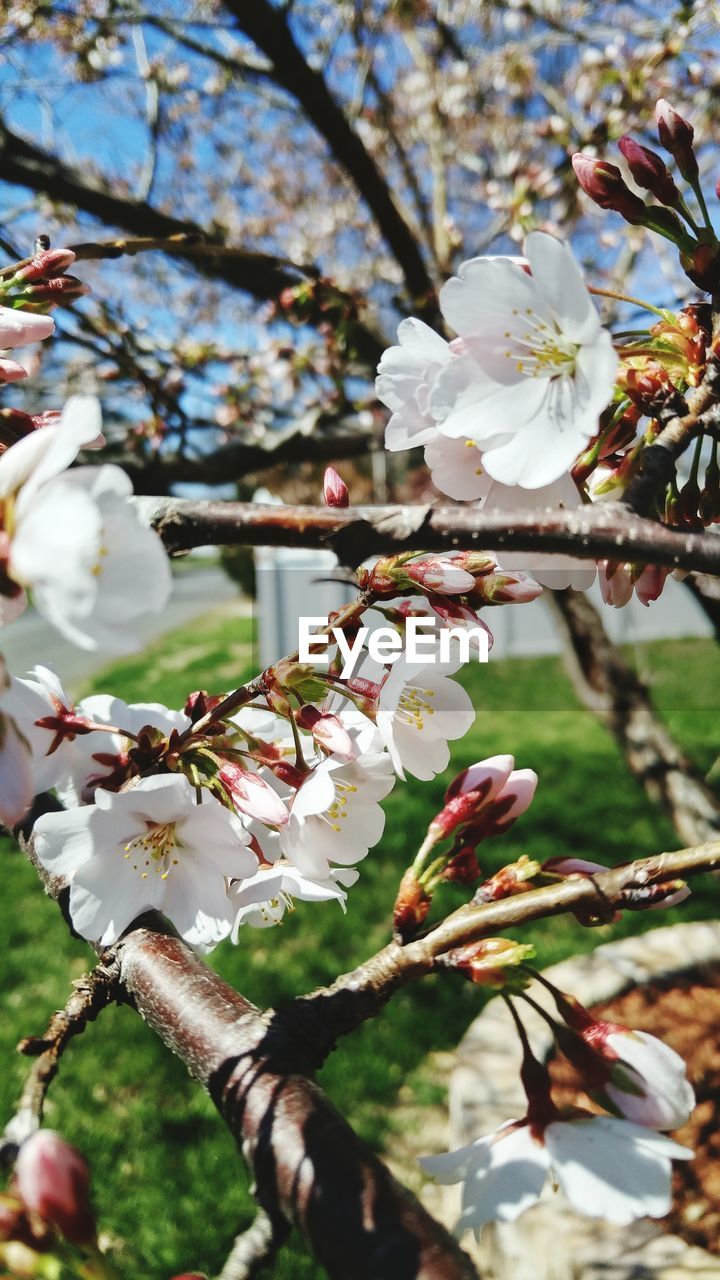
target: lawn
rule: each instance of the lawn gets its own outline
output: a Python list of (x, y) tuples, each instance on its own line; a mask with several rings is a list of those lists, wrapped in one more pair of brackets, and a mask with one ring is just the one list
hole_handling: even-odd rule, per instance
[[(130, 1009), (111, 1009), (72, 1046), (51, 1092), (46, 1120), (85, 1150), (91, 1161), (99, 1217), (127, 1277), (162, 1280), (190, 1266), (217, 1272), (234, 1234), (252, 1218), (252, 1203), (241, 1161), (209, 1101)], [(558, 659), (500, 661), (468, 670), (466, 679), (478, 711), (476, 725), (454, 751), (452, 770), (497, 751), (513, 751), (519, 765), (536, 767), (541, 782), (532, 809), (503, 840), (488, 844), (483, 863), (490, 869), (525, 853), (540, 858), (577, 853), (609, 864), (678, 845), (672, 830), (628, 777), (609, 735), (578, 705)], [(384, 943), (396, 884), (440, 801), (447, 778), (398, 786), (387, 802), (387, 836), (362, 865), (343, 928), (336, 905), (300, 904), (279, 930), (246, 931), (237, 949), (225, 943), (212, 957), (218, 970), (257, 1004), (275, 1004), (332, 978)], [(322, 1071), (321, 1084), (364, 1137), (379, 1149), (393, 1142), (390, 1108), (401, 1087), (416, 1083), (421, 1100), (437, 1101), (441, 1085), (428, 1081), (422, 1067), (431, 1051), (451, 1049), (482, 1005), (480, 994), (448, 976), (425, 981), (397, 996), (383, 1016), (344, 1042)], [(2, 851), (5, 946), (0, 990), (0, 1117), (10, 1116), (23, 1079), (23, 1062), (13, 1052), (20, 1036), (41, 1032), (51, 1011), (64, 1003), (70, 983), (91, 961), (90, 949), (69, 937), (55, 906), (42, 896), (31, 869), (8, 844)], [(251, 671), (251, 623), (226, 611), (169, 635), (138, 658), (118, 662), (90, 683), (84, 692), (109, 691), (128, 700), (160, 700), (178, 706), (193, 687), (222, 690)], [(706, 771), (719, 753), (717, 699), (720, 653), (710, 642), (689, 640), (643, 646), (636, 657), (674, 734)], [(716, 916), (720, 905), (720, 883), (707, 878), (684, 907), (627, 918), (614, 927), (587, 931), (571, 921), (557, 919), (536, 925), (530, 934), (541, 966), (614, 937), (676, 919)], [(321, 1274), (299, 1244), (284, 1250), (272, 1269), (273, 1280), (309, 1280)], [(461, 901), (459, 892), (447, 891), (439, 911)]]

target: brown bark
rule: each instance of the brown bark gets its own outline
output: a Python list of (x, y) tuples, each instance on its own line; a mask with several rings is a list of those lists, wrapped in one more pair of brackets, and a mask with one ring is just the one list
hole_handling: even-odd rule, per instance
[(648, 795), (668, 815), (681, 839), (690, 844), (715, 839), (720, 832), (720, 806), (699, 772), (677, 745), (655, 711), (647, 688), (606, 633), (599, 613), (584, 593), (565, 591), (548, 594), (568, 641), (567, 653), (573, 682), (580, 699), (612, 732), (631, 772), (639, 781)]
[(498, 514), (481, 512), (470, 506), (361, 506), (342, 509), (307, 506), (281, 506), (149, 497), (142, 498), (142, 513), (156, 526), (169, 550), (178, 551), (201, 545), (270, 545), (304, 547), (328, 547), (336, 552), (341, 563), (358, 565), (371, 554), (389, 555), (403, 550), (448, 551), (453, 549), (543, 551), (568, 553), (582, 559), (612, 558), (720, 573), (720, 536), (676, 530), (637, 515), (617, 504), (600, 504), (575, 510), (525, 511)]

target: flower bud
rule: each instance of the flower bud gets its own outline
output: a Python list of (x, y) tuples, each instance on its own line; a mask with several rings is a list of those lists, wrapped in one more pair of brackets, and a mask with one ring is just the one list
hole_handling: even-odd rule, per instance
[(339, 717), (333, 714), (323, 714), (314, 706), (307, 704), (296, 713), (296, 722), (300, 728), (309, 731), (318, 745), (327, 752), (345, 759), (351, 759), (356, 755), (351, 737)]
[(660, 203), (675, 208), (681, 203), (681, 195), (667, 167), (660, 156), (637, 142), (626, 134), (619, 141), (619, 148), (628, 164), (634, 181), (641, 187), (648, 190)]
[(541, 871), (540, 865), (537, 861), (529, 859), (526, 855), (522, 855), (517, 861), (504, 867), (480, 886), (473, 899), (476, 904), (498, 900), (524, 892), (534, 888), (531, 882)]
[(533, 956), (533, 947), (528, 944), (523, 944), (501, 937), (494, 937), (453, 949), (438, 958), (436, 963), (461, 973), (476, 985), (498, 987), (506, 985), (508, 978), (507, 969), (513, 969)]
[(18, 270), (13, 278), (13, 283), (21, 281), (34, 281), (44, 278), (50, 278), (63, 275), (72, 266), (76, 259), (75, 253), (68, 249), (47, 249), (35, 254), (30, 261)]
[[(565, 1055), (590, 1077), (589, 1086), (599, 1091), (604, 1104), (634, 1123), (658, 1130), (672, 1130), (686, 1123), (695, 1106), (695, 1095), (686, 1075), (686, 1063), (668, 1045), (648, 1033), (633, 1031), (619, 1024), (596, 1019), (574, 998), (553, 990), (553, 997), (560, 1016), (581, 1042), (578, 1046), (569, 1036), (560, 1044)], [(592, 1061), (587, 1058), (587, 1049), (592, 1052)]]
[(233, 761), (225, 761), (219, 772), (220, 781), (226, 793), (237, 809), (264, 824), (276, 827), (284, 826), (288, 822), (289, 814), (281, 798), (262, 777), (243, 768)]
[(79, 1245), (88, 1244), (95, 1239), (95, 1224), (89, 1201), (89, 1170), (84, 1157), (57, 1134), (42, 1128), (29, 1137), (21, 1146), (15, 1169), (15, 1183), (17, 1191), (27, 1210), (58, 1230), (69, 1242)]
[(636, 195), (632, 193), (622, 177), (620, 169), (611, 163), (593, 158), (581, 153), (576, 153), (572, 158), (572, 165), (579, 183), (587, 195), (602, 208), (618, 212), (632, 225), (644, 225), (647, 213), (645, 202)]
[(404, 576), (423, 590), (448, 594), (464, 594), (475, 589), (475, 578), (465, 569), (457, 565), (455, 560), (436, 557), (429, 558), (404, 565)]
[(667, 567), (647, 565), (643, 567), (641, 572), (635, 582), (635, 590), (638, 600), (647, 607), (652, 602), (658, 599), (661, 594), (670, 571)]
[(475, 849), (470, 846), (464, 846), (450, 858), (440, 877), (443, 881), (465, 885), (473, 884), (479, 877), (481, 873), (481, 869)]
[(598, 562), (599, 585), (604, 603), (616, 608), (624, 607), (629, 601), (632, 595), (633, 587), (632, 574), (628, 565), (610, 561), (604, 560)]
[(419, 881), (413, 868), (409, 867), (405, 872), (400, 883), (393, 911), (394, 935), (399, 942), (405, 943), (412, 939), (427, 917), (432, 900), (426, 889)]
[(31, 314), (22, 310), (0, 306), (0, 348), (9, 349), (41, 341), (47, 338), (54, 332), (55, 322), (51, 317)]
[(534, 579), (523, 573), (506, 573), (500, 572), (487, 574), (475, 580), (475, 598), (485, 605), (518, 604), (528, 603), (538, 598), (543, 593), (543, 589)]
[(673, 157), (684, 179), (692, 185), (696, 183), (699, 177), (698, 164), (693, 145), (694, 129), (665, 99), (660, 99), (656, 105), (656, 121), (660, 143)]
[(90, 287), (74, 276), (58, 276), (58, 277), (28, 285), (21, 295), (24, 303), (32, 304), (52, 302), (66, 303), (91, 293)]
[(468, 827), (465, 838), (476, 843), (482, 840), (505, 833), (526, 810), (530, 805), (534, 796), (538, 780), (537, 774), (531, 769), (513, 770), (500, 792), (482, 809), (477, 820)]
[(344, 508), (349, 506), (349, 490), (339, 474), (334, 468), (330, 466), (325, 469), (323, 485), (323, 501), (328, 507)]

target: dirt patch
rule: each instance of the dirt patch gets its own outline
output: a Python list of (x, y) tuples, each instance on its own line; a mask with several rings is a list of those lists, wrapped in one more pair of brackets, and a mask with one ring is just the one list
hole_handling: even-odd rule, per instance
[[(657, 1036), (678, 1052), (688, 1064), (688, 1074), (696, 1093), (697, 1106), (688, 1123), (672, 1135), (678, 1142), (696, 1151), (694, 1160), (675, 1163), (673, 1180), (674, 1200), (672, 1213), (664, 1220), (667, 1230), (712, 1253), (720, 1254), (720, 965), (698, 974), (658, 981), (635, 988), (610, 1002), (592, 1007), (595, 1015)], [(574, 1070), (563, 1058), (555, 1057), (549, 1065), (558, 1102), (573, 1103), (598, 1111), (580, 1087)]]

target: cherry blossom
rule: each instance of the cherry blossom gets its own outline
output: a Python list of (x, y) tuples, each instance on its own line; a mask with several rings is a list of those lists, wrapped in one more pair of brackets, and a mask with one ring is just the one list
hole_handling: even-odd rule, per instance
[(453, 358), (450, 345), (421, 320), (410, 318), (401, 322), (398, 328), (399, 344), (385, 351), (380, 361), (375, 387), (377, 396), (391, 411), (392, 415), (386, 428), (385, 445), (390, 452), (430, 443), (437, 435), (437, 423), (430, 407), (430, 393), (436, 374)]
[(353, 867), (332, 868), (327, 879), (314, 879), (306, 876), (282, 859), (272, 864), (261, 864), (255, 875), (231, 885), (229, 895), (232, 906), (236, 912), (231, 939), (237, 943), (240, 928), (244, 925), (260, 928), (280, 924), (285, 913), (294, 910), (294, 899), (309, 901), (338, 901), (344, 912), (347, 896), (345, 889), (357, 881), (359, 874)]
[(133, 491), (130, 480), (119, 467), (105, 466), (98, 468), (78, 468), (42, 488), (13, 541), (11, 560), (13, 574), (23, 585), (31, 586), (39, 610), (65, 636), (83, 649), (103, 648), (117, 653), (138, 649), (141, 640), (132, 625), (149, 612), (160, 613), (169, 598), (172, 582), (168, 559), (157, 534), (143, 524), (128, 500)]
[(463, 1182), (462, 1210), (457, 1230), (478, 1229), (492, 1220), (513, 1221), (538, 1200), (549, 1176), (552, 1184), (560, 1187), (576, 1212), (624, 1226), (641, 1217), (663, 1218), (671, 1206), (671, 1159), (690, 1159), (693, 1153), (659, 1133), (615, 1117), (578, 1112), (567, 1119), (554, 1119), (542, 1126), (524, 1120), (508, 1122), (492, 1134), (447, 1155), (421, 1158), (422, 1168), (443, 1183)]
[(447, 767), (449, 756), (448, 741), (464, 736), (475, 718), (475, 711), (468, 693), (448, 677), (460, 670), (460, 659), (444, 663), (431, 661), (422, 665), (410, 663), (403, 654), (395, 663), (381, 685), (376, 707), (376, 723), (398, 775), (404, 779), (406, 770), (420, 780), (428, 780)]
[(69, 774), (75, 752), (75, 741), (71, 735), (62, 732), (63, 725), (75, 718), (71, 701), (54, 672), (44, 666), (36, 666), (27, 679), (12, 677), (8, 689), (0, 695), (0, 706), (12, 715), (31, 751), (35, 794), (52, 788)]
[(199, 805), (194, 789), (182, 775), (158, 775), (140, 779), (137, 785), (119, 794), (97, 789), (94, 805), (43, 815), (34, 826), (38, 859), (47, 870), (71, 880), (69, 908), (74, 928), (84, 937), (103, 946), (112, 944), (137, 916), (149, 908), (164, 912), (185, 940), (207, 950), (229, 934), (232, 921), (224, 877), (242, 878), (256, 873), (257, 861), (247, 846), (249, 837), (241, 822), (213, 797), (205, 792)]
[(128, 500), (133, 488), (125, 473), (113, 466), (67, 470), (81, 447), (98, 443), (99, 409), (94, 397), (70, 397), (58, 425), (42, 426), (16, 443), (0, 457), (0, 500), (3, 509), (6, 573), (19, 590), (31, 588), (38, 608), (57, 629), (81, 647), (91, 649), (101, 645), (113, 651), (127, 651), (139, 646), (131, 626), (143, 613), (162, 610), (170, 594), (171, 578), (167, 557), (158, 536), (143, 525)]
[(354, 762), (329, 757), (315, 766), (298, 789), (291, 803), (289, 821), (280, 834), (279, 845), (287, 861), (306, 876), (323, 881), (329, 878), (333, 862), (345, 866), (361, 861), (383, 833), (385, 817), (379, 803), (392, 789), (395, 779), (387, 754), (360, 755)]
[(111, 733), (99, 729), (75, 739), (72, 751), (68, 753), (68, 769), (55, 786), (62, 803), (70, 807), (92, 803), (96, 787), (106, 787), (112, 775), (126, 764), (128, 750), (133, 744), (133, 737), (149, 726), (168, 736), (175, 729), (180, 733), (190, 727), (190, 720), (183, 712), (171, 710), (159, 703), (144, 703), (128, 704), (121, 699), (107, 694), (96, 694), (81, 700), (75, 708), (76, 715), (94, 723), (118, 728), (120, 733)]
[[(482, 511), (500, 513), (521, 510), (537, 510), (539, 518), (552, 511), (575, 509), (583, 504), (571, 475), (567, 472), (549, 484), (529, 490), (492, 482), (478, 504)], [(571, 588), (575, 590), (588, 590), (597, 576), (594, 566), (569, 556), (537, 551), (530, 553), (509, 552), (502, 550), (502, 568), (506, 570), (519, 570), (530, 575), (538, 584), (557, 590)]]
[(442, 287), (440, 301), (445, 318), (462, 339), (463, 350), (437, 373), (429, 397), (429, 411), (446, 436), (475, 442), (482, 450), (482, 465), (494, 480), (535, 490), (563, 476), (597, 430), (599, 416), (612, 394), (617, 363), (610, 336), (602, 327), (575, 260), (567, 246), (542, 231), (528, 235), (526, 250), (531, 275), (515, 262), (501, 258), (477, 258), (463, 264), (458, 274)]

